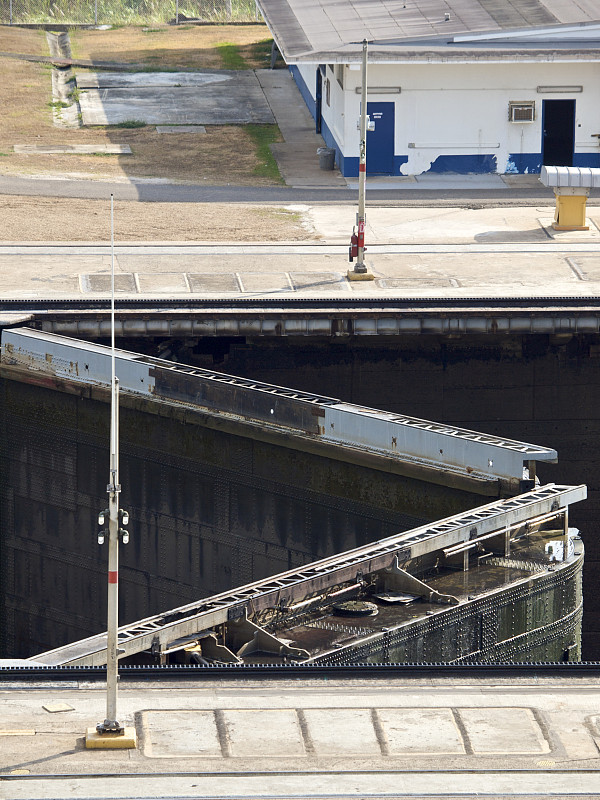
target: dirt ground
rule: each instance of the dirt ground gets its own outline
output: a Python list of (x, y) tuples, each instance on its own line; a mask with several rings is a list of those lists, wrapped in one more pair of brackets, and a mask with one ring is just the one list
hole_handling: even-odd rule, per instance
[[(108, 179), (121, 176), (167, 178), (172, 181), (194, 182), (218, 185), (275, 185), (277, 180), (254, 173), (260, 162), (253, 142), (244, 126), (208, 126), (206, 134), (158, 134), (154, 126), (135, 129), (104, 127), (73, 129), (56, 127), (54, 123), (51, 90), (51, 69), (49, 65), (1, 57), (0, 68), (11, 80), (0, 81), (0, 174), (25, 175), (47, 175)], [(218, 44), (234, 43), (251, 66), (264, 66), (268, 29), (261, 25), (235, 26), (184, 26), (145, 29), (139, 28), (119, 28), (107, 31), (79, 30), (72, 34), (72, 54), (76, 57), (146, 64), (151, 69), (214, 68), (224, 66)], [(14, 144), (110, 144), (130, 144), (132, 156), (14, 154)], [(0, 53), (49, 54), (44, 32), (0, 27)]]
[(266, 25), (220, 25), (196, 26), (183, 24), (178, 26), (126, 27), (106, 31), (96, 30), (74, 30), (70, 36), (73, 56), (78, 59), (111, 61), (140, 64), (152, 69), (215, 69), (230, 68), (224, 62), (218, 46), (226, 43), (236, 45), (249, 68), (265, 68), (269, 66), (271, 37)]
[[(302, 215), (280, 207), (266, 206), (184, 203), (158, 203), (114, 202), (115, 242), (134, 241), (301, 241), (315, 238), (311, 231), (302, 225)], [(0, 241), (110, 241), (110, 201), (6, 196), (0, 195)]]

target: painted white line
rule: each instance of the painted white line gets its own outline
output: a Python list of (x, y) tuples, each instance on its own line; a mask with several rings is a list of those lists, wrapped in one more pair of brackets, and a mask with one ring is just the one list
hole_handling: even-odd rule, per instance
[[(197, 255), (242, 255), (246, 253), (253, 255), (301, 256), (308, 255), (347, 255), (348, 248), (346, 244), (299, 245), (293, 244), (245, 244), (236, 245), (228, 244), (163, 245), (115, 246), (115, 255)], [(492, 244), (470, 243), (444, 244), (369, 244), (370, 254), (482, 254), (486, 255), (508, 253), (600, 253), (600, 241), (589, 242), (563, 243), (550, 242), (544, 243), (498, 243)], [(55, 256), (82, 255), (106, 255), (110, 253), (110, 246), (92, 244), (56, 245), (37, 245), (19, 244), (15, 245), (0, 245), (0, 256), (21, 255), (51, 255)]]

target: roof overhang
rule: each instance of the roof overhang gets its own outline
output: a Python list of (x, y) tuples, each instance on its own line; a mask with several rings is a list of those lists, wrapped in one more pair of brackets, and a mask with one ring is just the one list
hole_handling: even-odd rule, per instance
[(261, 12), (287, 64), (318, 63), (353, 63), (361, 60), (363, 38), (369, 40), (369, 61), (378, 63), (437, 62), (577, 61), (600, 61), (600, 16), (594, 19), (591, 11), (585, 11), (571, 0), (565, 0), (562, 16), (550, 13), (542, 0), (532, 0), (536, 13), (527, 17), (527, 12), (509, 3), (508, 17), (488, 12), (486, 3), (468, 1), (455, 9), (452, 2), (434, 3), (425, 11), (409, 0), (402, 6), (392, 8), (376, 0), (359, 7), (329, 0), (258, 0)]

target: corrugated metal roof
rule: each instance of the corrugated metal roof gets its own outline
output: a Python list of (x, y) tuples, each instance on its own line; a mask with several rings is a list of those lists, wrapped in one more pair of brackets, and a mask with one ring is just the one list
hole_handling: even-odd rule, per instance
[[(475, 33), (497, 33), (536, 28), (550, 28), (563, 25), (600, 22), (600, 0), (259, 0), (263, 14), (287, 62), (315, 61), (317, 57), (335, 61), (343, 52), (345, 57), (360, 50), (359, 44), (365, 38), (372, 42), (371, 52), (384, 48), (388, 51), (419, 39), (421, 48), (452, 46), (452, 37)], [(528, 50), (534, 43), (525, 42), (521, 47)], [(560, 48), (560, 42), (553, 42), (551, 46)]]

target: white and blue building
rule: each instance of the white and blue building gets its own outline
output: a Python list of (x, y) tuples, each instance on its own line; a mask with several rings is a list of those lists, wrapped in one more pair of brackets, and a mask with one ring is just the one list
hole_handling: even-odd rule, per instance
[(358, 175), (359, 141), (357, 123), (360, 113), (362, 39), (369, 40), (368, 113), (376, 125), (367, 142), (367, 172), (372, 175), (418, 175), (424, 173), (537, 173), (545, 165), (600, 167), (600, 0), (353, 0), (260, 0), (260, 7), (277, 44), (326, 143), (336, 150), (336, 160), (344, 177)]

